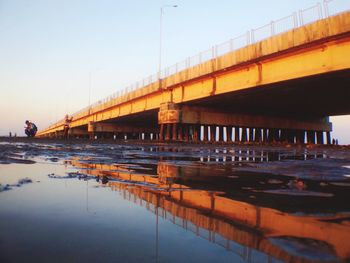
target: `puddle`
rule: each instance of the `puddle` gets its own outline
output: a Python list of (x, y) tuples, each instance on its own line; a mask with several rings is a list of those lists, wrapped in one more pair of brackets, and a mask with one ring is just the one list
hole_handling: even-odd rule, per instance
[(350, 181), (347, 177), (349, 173), (350, 154), (344, 150), (338, 154), (335, 150), (270, 147), (235, 147), (142, 145), (94, 144), (0, 143), (0, 256), (0, 261), (53, 261), (62, 262), (75, 258), (91, 262), (250, 262), (292, 262), (345, 261), (350, 260), (350, 245), (344, 241), (350, 239), (350, 205), (343, 201), (350, 198)]

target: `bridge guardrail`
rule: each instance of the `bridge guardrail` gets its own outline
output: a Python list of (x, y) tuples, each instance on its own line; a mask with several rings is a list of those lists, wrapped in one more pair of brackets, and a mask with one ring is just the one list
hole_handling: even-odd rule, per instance
[[(223, 43), (216, 45), (209, 49), (188, 58), (171, 66), (164, 68), (159, 72), (151, 75), (114, 93), (109, 96), (94, 103), (72, 114), (72, 116), (76, 118), (82, 113), (107, 103), (119, 104), (138, 97), (143, 96), (156, 91), (159, 87), (159, 81), (165, 78), (178, 73), (189, 68), (193, 67), (239, 49), (271, 37), (285, 32), (317, 21), (350, 10), (350, 1), (346, 0), (324, 0), (323, 3), (319, 3), (306, 9), (299, 10), (299, 12), (295, 12), (290, 15), (271, 22), (258, 28), (252, 29), (243, 34)], [(50, 126), (46, 130), (53, 128), (59, 123), (64, 121), (59, 119), (55, 124)]]

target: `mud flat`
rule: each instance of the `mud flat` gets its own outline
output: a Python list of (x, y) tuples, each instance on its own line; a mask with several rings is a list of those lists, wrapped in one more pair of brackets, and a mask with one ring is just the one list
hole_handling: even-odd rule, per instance
[(83, 260), (89, 262), (229, 262), (343, 262), (350, 260), (350, 223), (350, 148), (346, 146), (235, 145), (165, 144), (146, 142), (87, 141), (81, 140), (70, 141), (17, 138), (9, 139), (1, 138), (0, 146), (0, 262), (38, 261), (43, 262), (74, 262)]

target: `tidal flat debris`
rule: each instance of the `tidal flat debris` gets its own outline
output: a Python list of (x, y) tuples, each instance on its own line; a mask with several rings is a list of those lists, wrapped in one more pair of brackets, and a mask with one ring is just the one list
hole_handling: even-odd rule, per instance
[(15, 187), (20, 187), (25, 184), (28, 184), (33, 182), (31, 178), (25, 177), (25, 178), (19, 179), (17, 183), (13, 184), (0, 184), (0, 192), (2, 192), (6, 191), (11, 190)]
[(26, 178), (20, 179), (18, 182), (18, 184), (22, 185), (25, 184), (32, 183), (32, 179), (31, 179), (27, 177)]
[(8, 184), (4, 185), (0, 184), (0, 192), (3, 192), (11, 189), (10, 185)]
[(49, 161), (54, 162), (58, 162), (59, 160), (60, 159), (56, 157), (55, 157), (48, 158)]
[(78, 172), (69, 172), (65, 175), (57, 175), (54, 173), (52, 173), (48, 174), (48, 177), (52, 179), (75, 179), (75, 178), (80, 180), (82, 179), (84, 180), (95, 179), (95, 176), (89, 176), (86, 174)]

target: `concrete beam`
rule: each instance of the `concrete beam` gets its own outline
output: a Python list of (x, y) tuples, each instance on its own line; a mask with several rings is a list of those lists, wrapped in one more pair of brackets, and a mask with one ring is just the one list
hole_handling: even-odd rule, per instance
[(89, 125), (88, 132), (112, 132), (139, 133), (145, 133), (143, 132), (152, 133), (158, 133), (158, 127), (138, 127), (127, 125), (123, 125), (111, 123), (94, 123), (90, 122)]
[(80, 128), (72, 128), (68, 130), (68, 135), (71, 136), (75, 136), (88, 135), (88, 131), (86, 129)]
[(288, 117), (279, 117), (259, 115), (252, 115), (236, 113), (218, 112), (211, 109), (205, 108), (186, 106), (182, 106), (181, 109), (174, 109), (170, 110), (164, 109), (158, 113), (158, 120), (159, 124), (167, 124), (172, 123), (189, 124), (208, 125), (244, 127), (277, 129), (298, 130), (329, 131), (332, 131), (332, 124), (328, 122), (328, 118), (322, 119), (307, 120), (299, 119), (295, 119)]

